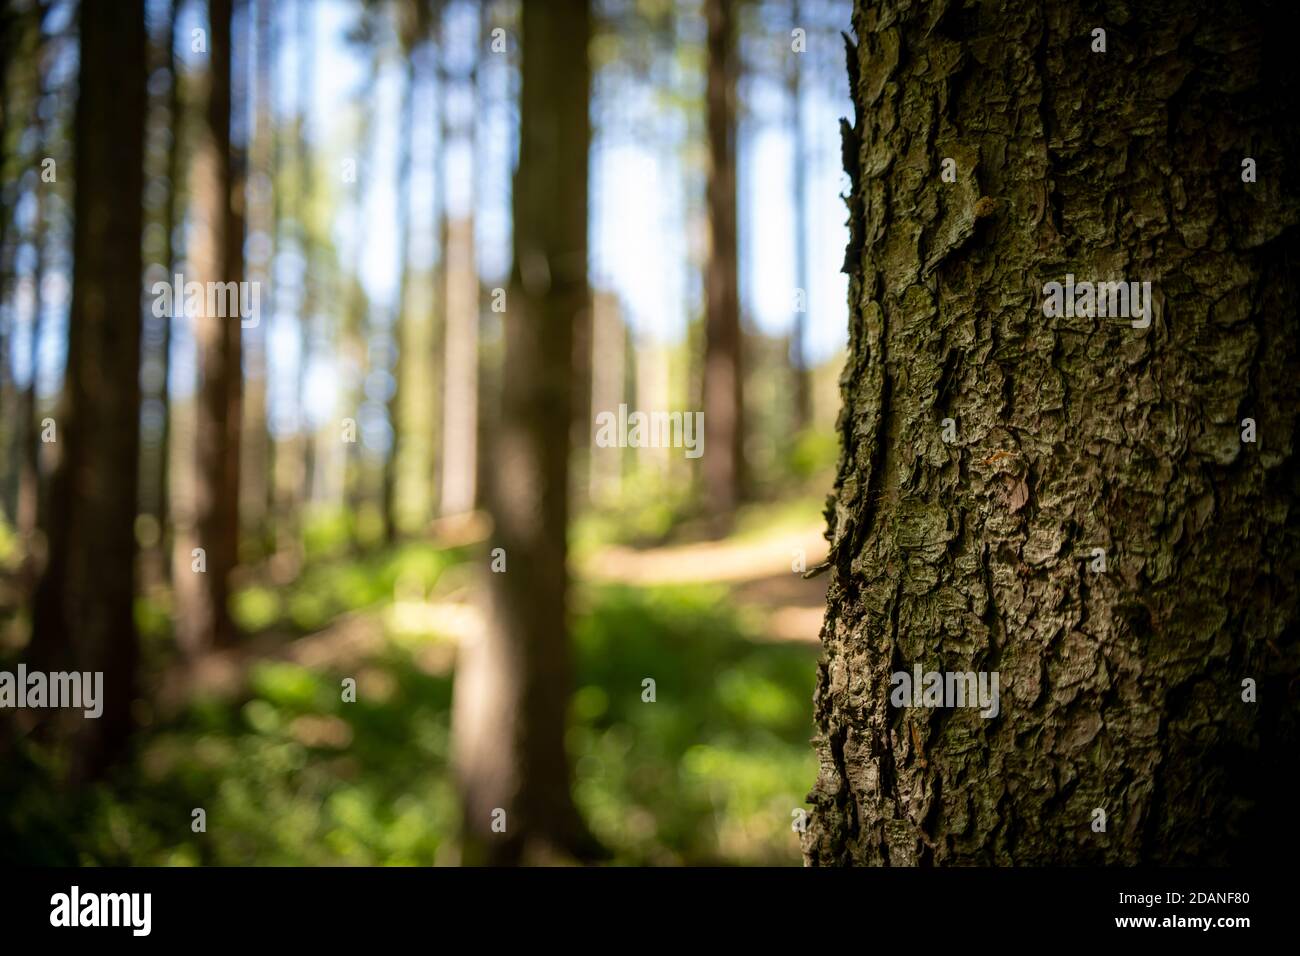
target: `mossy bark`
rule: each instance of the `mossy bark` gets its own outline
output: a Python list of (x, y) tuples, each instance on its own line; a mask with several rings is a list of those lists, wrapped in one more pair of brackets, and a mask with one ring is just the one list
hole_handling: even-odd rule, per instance
[[(804, 850), (809, 865), (889, 865), (1231, 862), (1273, 853), (1295, 834), (1294, 813), (1284, 812), (1275, 774), (1295, 757), (1296, 590), (1300, 537), (1294, 450), (1300, 382), (1293, 317), (1298, 288), (1295, 96), (1278, 4), (1042, 4), (857, 0), (848, 55), (856, 122), (844, 125), (844, 157), (850, 177), (850, 353), (842, 378), (841, 465), (827, 511), (831, 578), (815, 701), (820, 768)], [(1148, 329), (1121, 318), (1046, 318), (1042, 287), (1070, 273), (1083, 281), (1150, 280), (1156, 307)], [(890, 674), (920, 664), (927, 670), (999, 672), (1000, 714), (988, 720), (971, 708), (892, 707)], [(1242, 182), (1244, 158), (1257, 161), (1257, 182)], [(942, 181), (943, 159), (956, 159), (956, 182)], [(1244, 679), (1256, 681), (1258, 702), (1243, 701)], [(1257, 441), (1242, 441), (1244, 418), (1256, 422)], [(1106, 29), (1106, 52), (1093, 52), (1096, 27)], [(1106, 572), (1095, 571), (1094, 548), (1105, 549)], [(954, 419), (956, 441), (943, 440), (947, 418)]]

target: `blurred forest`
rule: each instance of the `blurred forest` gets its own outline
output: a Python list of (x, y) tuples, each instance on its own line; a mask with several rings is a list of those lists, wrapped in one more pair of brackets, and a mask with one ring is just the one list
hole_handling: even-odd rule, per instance
[[(0, 7), (0, 670), (103, 671), (103, 712), (0, 708), (0, 861), (46, 864), (462, 864), (608, 861), (619, 865), (799, 864), (796, 815), (817, 772), (811, 706), (825, 579), (803, 576), (825, 558), (822, 510), (832, 481), (847, 308), (839, 118), (850, 111), (843, 51), (849, 0), (9, 0)], [(597, 441), (599, 415), (703, 412), (702, 451)]]

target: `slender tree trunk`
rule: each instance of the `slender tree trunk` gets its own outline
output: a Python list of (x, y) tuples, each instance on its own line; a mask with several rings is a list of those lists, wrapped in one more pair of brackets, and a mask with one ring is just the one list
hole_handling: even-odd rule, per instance
[[(444, 216), (441, 233), (444, 266), (441, 299), (444, 305), (444, 386), (440, 515), (456, 515), (472, 511), (477, 502), (479, 407), (479, 325), (480, 291), (475, 252), (475, 225), (473, 205), (464, 215), (453, 222)], [(474, 164), (479, 161), (477, 129), (477, 116), (471, 116), (468, 136)], [(480, 100), (480, 63), (476, 58), (470, 78), (470, 85), (476, 105)], [(485, 13), (480, 7), (478, 25), (479, 49), (485, 40)]]
[(39, 527), (41, 489), (40, 428), (37, 418), (37, 393), (39, 353), (39, 344), (43, 331), (44, 302), (41, 286), (44, 270), (45, 225), (46, 209), (43, 190), (37, 188), (35, 195), (33, 242), (35, 249), (33, 268), (33, 317), (28, 359), (30, 370), (30, 378), (23, 393), (19, 431), (22, 438), (22, 448), (17, 521), (19, 535), (24, 540), (28, 567), (33, 569), (35, 535)]
[[(12, 108), (11, 102), (10, 65), (16, 44), (15, 29), (16, 14), (7, 2), (0, 5), (0, 448), (8, 449), (8, 431), (4, 424), (9, 415), (15, 397), (12, 393), (9, 373), (12, 311), (5, 306), (9, 297), (10, 277), (12, 272), (9, 236), (13, 209), (17, 201), (17, 184), (11, 181), (9, 174), (9, 127)], [(9, 475), (7, 467), (0, 475), (0, 512), (4, 512)]]
[[(313, 281), (308, 280), (300, 291), (296, 387), (293, 391), (297, 417), (295, 434), (272, 445), (273, 479), (276, 501), (276, 553), (274, 565), (277, 578), (284, 581), (295, 579), (302, 569), (304, 515), (311, 488), (314, 440), (308, 421), (305, 395), (308, 364), (311, 358), (311, 319), (315, 302)], [(299, 253), (303, 257), (306, 277), (315, 275), (314, 237), (309, 222), (314, 182), (305, 135), (314, 61), (313, 25), (310, 15), (310, 0), (299, 0), (295, 7), (296, 28), (296, 77), (295, 104), (298, 111), (292, 145), (283, 145), (284, 150), (292, 149), (296, 162), (290, 231)], [(277, 237), (281, 227), (281, 192), (277, 187), (274, 204)], [(277, 135), (276, 168), (276, 187), (281, 185), (280, 140)]]
[(240, 516), (244, 527), (260, 541), (269, 539), (268, 516), (270, 437), (267, 414), (268, 386), (267, 346), (269, 330), (266, 316), (270, 313), (274, 226), (272, 190), (274, 42), (271, 0), (255, 0), (254, 13), (256, 35), (250, 187), (246, 204), (248, 232), (258, 240), (249, 244), (248, 279), (259, 285), (261, 310), (257, 323), (247, 330), (244, 362), (247, 372), (243, 405)]
[(122, 752), (131, 731), (138, 647), (133, 618), (136, 547), (134, 532), (139, 474), (140, 351), (142, 332), (142, 225), (146, 76), (146, 38), (143, 0), (83, 0), (80, 9), (79, 93), (75, 115), (75, 171), (73, 279), (65, 386), (57, 421), (63, 454), (54, 480), (60, 507), (51, 510), (50, 558), (35, 595), (32, 659), (40, 668), (103, 672), (102, 717), (91, 721), (75, 711), (71, 776), (74, 783), (98, 775)]
[(478, 357), (479, 285), (475, 261), (474, 219), (467, 217), (451, 222), (447, 231), (445, 298), (446, 306), (444, 426), (443, 430), (441, 514), (456, 515), (471, 511), (476, 503), (478, 405)]
[[(632, 332), (630, 338), (633, 348), (633, 361), (635, 369), (633, 380), (635, 401), (633, 407), (644, 410), (667, 408), (670, 401), (670, 377), (667, 352), (664, 346), (649, 332)], [(637, 471), (644, 475), (654, 474), (660, 482), (666, 481), (669, 472), (671, 449), (665, 447), (636, 449), (635, 458)]]
[[(853, 24), (862, 45), (848, 51), (857, 122), (843, 133), (850, 180), (850, 353), (843, 381), (840, 469), (830, 506), (831, 576), (815, 704), (821, 765), (804, 852), (810, 864), (1211, 864), (1287, 856), (1296, 836), (1295, 812), (1276, 774), (1295, 760), (1299, 469), (1294, 461), (1300, 379), (1293, 310), (1300, 288), (1300, 210), (1282, 175), (1298, 146), (1290, 49), (1271, 19), (1279, 5), (1197, 7), (1160, 0), (1130, 7), (1122, 25), (1074, 7), (1026, 1), (937, 9), (890, 0), (858, 1)], [(917, 706), (893, 674), (917, 668), (998, 676), (997, 710)], [(1079, 282), (1151, 282), (1145, 318), (1058, 315), (1047, 298), (1069, 273)], [(1091, 52), (1095, 27), (1108, 28), (1107, 52)], [(1242, 158), (1258, 163), (1258, 182), (1243, 182)], [(956, 182), (943, 181), (944, 158), (955, 159)]]
[(736, 29), (734, 0), (706, 0), (707, 38), (707, 124), (709, 163), (707, 198), (710, 241), (706, 274), (706, 325), (703, 381), (706, 442), (703, 458), (705, 494), (710, 512), (725, 526), (740, 499), (743, 479), (742, 344), (738, 289), (736, 185)]
[[(28, 431), (23, 412), (26, 395), (19, 393), (12, 375), (13, 325), (15, 310), (11, 297), (21, 239), (10, 232), (23, 194), (24, 172), (32, 161), (39, 165), (41, 148), (45, 139), (37, 106), (41, 93), (42, 32), (46, 3), (37, 3), (24, 12), (14, 11), (6, 4), (0, 11), (0, 102), (0, 453), (6, 465), (0, 472), (0, 512), (9, 515), (21, 529), (24, 518), (25, 450)], [(8, 169), (10, 116), (19, 116), (17, 141), (20, 146), (26, 126), (23, 122), (24, 111), (31, 119), (31, 124), (38, 132), (36, 148), (30, 155), (20, 148), (11, 151), (23, 168)], [(38, 180), (34, 194), (39, 204), (45, 185)], [(33, 77), (32, 99), (22, 96)], [(33, 74), (22, 76), (26, 65), (35, 64)], [(29, 55), (25, 48), (30, 35), (32, 44)]]
[[(793, 384), (793, 419), (796, 433), (808, 427), (812, 419), (810, 378), (805, 352), (809, 287), (809, 245), (807, 183), (807, 149), (804, 141), (802, 117), (804, 74), (803, 59), (808, 53), (791, 50), (788, 76), (791, 117), (791, 137), (794, 210), (795, 283), (798, 293), (794, 308), (789, 357)], [(792, 28), (808, 29), (802, 18), (803, 8), (799, 0), (794, 0), (792, 7)]]
[(302, 288), (299, 319), (299, 357), (296, 394), (300, 416), (299, 455), (296, 472), (300, 482), (296, 501), (299, 523), (312, 498), (316, 468), (316, 434), (309, 421), (306, 393), (308, 372), (313, 355), (313, 329), (316, 306), (315, 284), (311, 279), (317, 268), (316, 239), (311, 209), (315, 194), (311, 155), (307, 145), (306, 130), (314, 79), (315, 47), (314, 39), (315, 21), (313, 0), (300, 0), (296, 8), (299, 54), (297, 83), (298, 109), (297, 163), (300, 180), (296, 213), (301, 255), (304, 259), (306, 280)]
[(434, 352), (444, 356), (444, 374), (433, 393), (431, 449), (433, 458), (431, 496), (438, 515), (445, 516), (450, 513), (444, 496), (450, 470), (457, 466), (449, 460), (449, 438), (446, 428), (447, 418), (454, 413), (448, 391), (451, 386), (448, 349), (451, 335), (449, 324), (449, 250), (450, 218), (447, 187), (448, 143), (451, 136), (450, 101), (451, 74), (448, 64), (451, 58), (448, 50), (446, 4), (443, 0), (428, 0), (437, 12), (431, 11), (436, 47), (432, 60), (432, 71), (436, 84), (433, 121), (438, 131), (433, 159), (433, 219), (436, 224), (437, 263), (434, 268), (433, 313), (431, 336)]
[(597, 850), (573, 803), (564, 737), (570, 688), (567, 588), (568, 461), (571, 414), (572, 329), (576, 316), (590, 305), (587, 281), (587, 191), (590, 16), (586, 0), (563, 0), (550, 4), (526, 3), (522, 9), (522, 72), (520, 152), (513, 190), (514, 260), (505, 316), (506, 349), (502, 401), (489, 503), (493, 519), (492, 547), (499, 571), (489, 573), (490, 623), (479, 641), (466, 647), (458, 668), (453, 714), (456, 769), (464, 803), (466, 862), (510, 862), (543, 859), (554, 853), (588, 856)]
[[(241, 321), (239, 315), (208, 314), (207, 308), (195, 320), (200, 370), (195, 432), (197, 455), (194, 486), (194, 525), (206, 570), (195, 572), (193, 563), (177, 570), (195, 579), (179, 593), (186, 597), (176, 621), (178, 641), (187, 654), (234, 644), (237, 635), (229, 609), (231, 575), (238, 561), (240, 455), (242, 414)], [(241, 160), (231, 139), (232, 0), (210, 0), (210, 64), (205, 128), (195, 158), (196, 177), (195, 200), (200, 227), (192, 260), (204, 282), (237, 283), (243, 279), (243, 185), (240, 179)]]
[[(39, 346), (43, 331), (44, 299), (42, 285), (45, 269), (46, 226), (47, 210), (45, 193), (53, 185), (38, 181), (34, 194), (35, 205), (32, 238), (34, 248), (32, 314), (28, 359), (30, 375), (23, 397), (18, 433), (21, 437), (22, 447), (17, 516), (17, 527), (24, 544), (25, 586), (32, 586), (40, 558), (36, 553), (36, 534), (39, 528), (41, 494), (40, 427), (36, 420)], [(46, 153), (46, 125), (40, 114), (44, 95), (44, 38), (42, 34), (43, 17), (39, 12), (36, 18), (36, 39), (33, 53), (35, 105), (38, 162)]]
[[(354, 259), (350, 284), (350, 294), (342, 331), (343, 349), (364, 379), (366, 369), (368, 332), (371, 327), (368, 298), (361, 282), (368, 225), (366, 210), (367, 186), (373, 156), (371, 115), (376, 111), (367, 108), (362, 116), (359, 141), (362, 145), (362, 153), (358, 160), (358, 179), (352, 186), (355, 191), (353, 210)], [(368, 489), (367, 470), (358, 435), (354, 435), (346, 447), (344, 496), (351, 518), (351, 547), (354, 552), (361, 552), (362, 543), (356, 518), (365, 508)], [(370, 63), (367, 83), (359, 98), (364, 103), (377, 96), (379, 64), (377, 55)], [(357, 418), (365, 398), (363, 389), (359, 388), (345, 399), (346, 417)]]
[[(626, 330), (615, 293), (597, 292), (593, 298), (592, 317), (592, 415), (608, 410), (616, 414), (619, 406), (625, 399)], [(621, 490), (623, 467), (623, 448), (597, 448), (593, 450), (589, 475), (591, 500), (597, 504), (616, 500)]]
[(406, 66), (404, 73), (399, 138), (398, 179), (398, 220), (399, 294), (390, 332), (392, 352), (391, 371), (393, 383), (387, 402), (387, 412), (391, 433), (391, 442), (383, 464), (382, 505), (385, 542), (390, 545), (396, 542), (400, 533), (398, 490), (400, 460), (399, 453), (402, 449), (403, 352), (409, 296), (410, 275), (409, 258), (412, 144), (414, 113), (415, 72), (412, 51), (413, 43), (405, 48)]
[[(168, 191), (164, 212), (164, 255), (168, 270), (168, 282), (177, 274), (179, 262), (176, 237), (183, 195), (182, 170), (184, 119), (182, 112), (181, 74), (175, 53), (179, 27), (179, 0), (171, 0), (166, 35), (168, 45), (163, 58), (169, 78), (168, 105), (167, 109), (170, 127), (167, 164)], [(163, 319), (162, 328), (160, 376), (161, 430), (157, 463), (157, 506), (159, 565), (165, 578), (170, 580), (173, 564), (167, 558), (173, 546), (171, 500), (172, 411), (171, 399), (171, 359), (174, 312)]]
[[(7, 295), (8, 263), (7, 249), (11, 216), (8, 194), (10, 186), (8, 171), (9, 122), (11, 110), (9, 71), (14, 43), (14, 22), (16, 17), (9, 3), (0, 4), (0, 305)], [(8, 329), (0, 324), (0, 344), (7, 337)], [(0, 379), (3, 375), (4, 365), (0, 362)], [(8, 357), (0, 348), (0, 358)]]

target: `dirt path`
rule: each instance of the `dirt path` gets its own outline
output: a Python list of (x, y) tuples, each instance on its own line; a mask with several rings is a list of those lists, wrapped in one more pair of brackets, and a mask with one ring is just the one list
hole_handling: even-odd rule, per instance
[(583, 577), (590, 581), (624, 583), (634, 585), (718, 583), (728, 585), (738, 605), (764, 615), (762, 633), (774, 639), (817, 643), (826, 599), (826, 577), (807, 579), (793, 569), (800, 558), (804, 568), (812, 568), (824, 560), (827, 550), (820, 522), (792, 530), (785, 529), (765, 535), (641, 550), (622, 547), (603, 548), (580, 569)]
[[(739, 609), (757, 616), (757, 632), (772, 640), (817, 643), (825, 603), (826, 577), (807, 579), (793, 569), (797, 562), (810, 569), (824, 560), (827, 548), (818, 525), (709, 542), (644, 549), (611, 546), (600, 550), (576, 571), (585, 581), (643, 586), (670, 584), (721, 584), (726, 586)], [(435, 632), (451, 641), (430, 642), (417, 650), (418, 664), (432, 673), (444, 673), (452, 666), (455, 645), (474, 638), (484, 624), (471, 587), (456, 587), (452, 593), (439, 596), (395, 595), (394, 603), (382, 609), (363, 610), (341, 616), (319, 632), (290, 640), (271, 634), (256, 635), (234, 649), (209, 653), (190, 665), (176, 664), (164, 676), (158, 699), (162, 712), (172, 712), (198, 692), (232, 696), (245, 687), (252, 664), (262, 660), (288, 661), (312, 668), (359, 669), (383, 648), (385, 628), (398, 634)]]

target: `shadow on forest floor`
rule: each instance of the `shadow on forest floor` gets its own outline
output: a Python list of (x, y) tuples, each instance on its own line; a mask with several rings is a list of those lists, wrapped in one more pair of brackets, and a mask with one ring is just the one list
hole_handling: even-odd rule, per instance
[[(108, 783), (81, 794), (52, 795), (44, 754), (29, 747), (0, 784), (0, 859), (34, 863), (284, 865), (455, 864), (459, 809), (449, 774), (449, 719), (457, 633), (478, 626), (471, 595), (479, 548), (410, 543), (383, 555), (312, 565), (291, 587), (246, 587), (237, 600), (241, 622), (253, 634), (238, 653), (214, 656), (193, 675), (165, 669), (133, 760)], [(575, 586), (575, 677), (569, 745), (574, 762), (576, 799), (620, 864), (799, 864), (799, 849), (790, 819), (815, 778), (811, 710), (822, 585), (792, 575), (790, 553), (797, 539), (817, 545), (818, 529), (808, 524), (694, 548), (694, 571), (680, 549), (620, 550), (621, 572), (608, 551)], [(339, 687), (346, 676), (357, 680), (357, 701), (344, 704)], [(191, 832), (192, 810), (206, 811), (206, 833)], [(645, 678), (655, 680), (655, 702), (642, 701)]]

